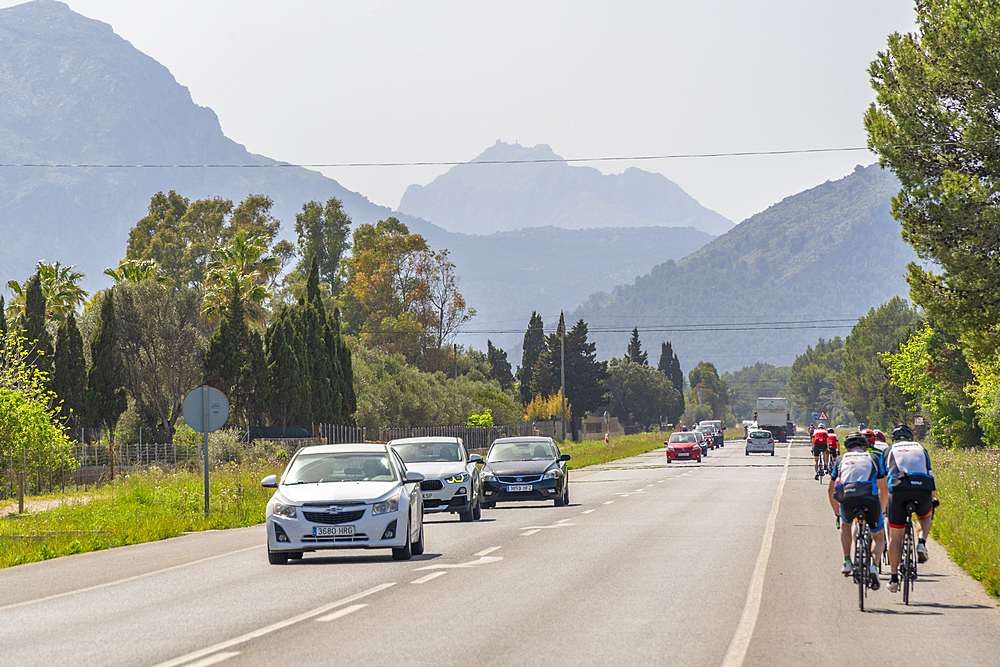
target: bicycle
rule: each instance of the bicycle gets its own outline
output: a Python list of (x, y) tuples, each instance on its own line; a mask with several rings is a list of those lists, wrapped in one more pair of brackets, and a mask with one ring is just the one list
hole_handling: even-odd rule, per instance
[(853, 577), (858, 586), (859, 610), (864, 611), (864, 601), (867, 591), (872, 586), (870, 581), (872, 557), (871, 549), (872, 543), (872, 536), (867, 523), (867, 510), (863, 507), (857, 507), (854, 511), (855, 534), (854, 547)]

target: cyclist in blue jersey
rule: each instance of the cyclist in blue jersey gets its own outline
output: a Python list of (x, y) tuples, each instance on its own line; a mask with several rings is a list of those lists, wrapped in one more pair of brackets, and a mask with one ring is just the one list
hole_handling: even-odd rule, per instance
[(859, 507), (865, 507), (867, 522), (872, 534), (873, 563), (869, 574), (871, 588), (876, 591), (879, 587), (877, 564), (885, 546), (885, 537), (882, 508), (884, 503), (886, 471), (880, 458), (867, 452), (868, 440), (860, 433), (852, 433), (844, 439), (845, 452), (834, 463), (828, 490), (830, 504), (841, 519), (841, 538), (844, 560), (841, 573), (849, 577), (853, 570), (851, 555), (852, 531), (854, 512)]
[(908, 425), (896, 425), (891, 434), (893, 443), (884, 456), (889, 479), (889, 499), (888, 504), (890, 580), (889, 590), (894, 593), (899, 590), (898, 570), (906, 521), (905, 507), (908, 502), (915, 502), (919, 527), (916, 550), (918, 563), (926, 562), (928, 558), (926, 539), (931, 529), (936, 492), (929, 454), (920, 444), (912, 440), (913, 434)]

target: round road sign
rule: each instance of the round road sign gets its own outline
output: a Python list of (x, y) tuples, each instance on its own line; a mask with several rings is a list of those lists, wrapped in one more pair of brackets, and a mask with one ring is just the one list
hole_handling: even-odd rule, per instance
[(227, 421), (229, 414), (229, 402), (226, 396), (220, 391), (212, 387), (204, 386), (192, 390), (185, 399), (183, 406), (183, 416), (187, 424), (196, 431), (201, 433), (212, 432), (222, 427)]

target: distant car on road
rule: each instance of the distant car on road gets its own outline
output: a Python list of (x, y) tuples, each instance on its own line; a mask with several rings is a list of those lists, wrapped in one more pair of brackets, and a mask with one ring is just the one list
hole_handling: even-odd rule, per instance
[(704, 420), (699, 423), (699, 428), (703, 425), (709, 426), (714, 438), (714, 444), (716, 448), (724, 446), (724, 427), (721, 420)]
[(566, 462), (571, 459), (569, 454), (562, 454), (553, 440), (547, 437), (524, 436), (497, 439), (492, 444), (487, 454), (485, 466), (482, 471), (483, 497), (482, 508), (493, 508), (500, 501), (553, 500), (556, 507), (569, 505), (569, 474)]
[(774, 457), (774, 447), (775, 445), (773, 435), (768, 431), (760, 429), (753, 429), (748, 432), (745, 447), (745, 455), (749, 455), (751, 452), (758, 453), (768, 453)]
[(701, 448), (703, 457), (707, 457), (710, 449), (711, 449), (711, 445), (705, 433), (696, 429), (691, 431), (696, 437)]
[(665, 442), (666, 448), (666, 459), (668, 464), (677, 461), (687, 461), (694, 460), (700, 463), (702, 459), (702, 448), (696, 435), (692, 432), (673, 432)]
[(841, 424), (836, 426), (836, 429), (840, 430), (841, 429), (849, 429), (851, 428), (850, 425), (845, 424)]
[(461, 438), (433, 436), (408, 438), (392, 440), (389, 444), (399, 455), (409, 470), (424, 474), (424, 479), (420, 484), (425, 513), (443, 512), (457, 513), (462, 522), (479, 520), (481, 516), (481, 484), (478, 464), (484, 461), (480, 455), (469, 455)]
[(422, 554), (424, 550), (423, 505), (419, 487), (424, 478), (419, 472), (409, 471), (398, 455), (385, 444), (338, 444), (303, 447), (293, 455), (279, 481), (276, 475), (269, 475), (260, 482), (263, 487), (277, 489), (265, 508), (268, 560), (272, 565), (284, 564), (290, 559), (301, 559), (304, 553), (332, 549), (363, 548), (389, 548), (394, 560), (408, 560), (412, 554)]

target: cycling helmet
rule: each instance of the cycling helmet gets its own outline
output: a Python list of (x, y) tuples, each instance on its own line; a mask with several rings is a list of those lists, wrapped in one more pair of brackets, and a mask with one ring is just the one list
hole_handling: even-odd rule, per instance
[(875, 434), (876, 440), (885, 443), (886, 441), (886, 437), (884, 433), (880, 430), (876, 429), (874, 430)]
[(867, 428), (860, 432), (867, 440), (868, 444), (873, 444), (876, 439), (876, 435), (874, 430)]
[(818, 426), (819, 429), (824, 429), (826, 428), (823, 423), (820, 423)]
[(827, 429), (827, 432), (833, 434), (831, 433), (835, 433), (835, 429), (831, 427)]
[(855, 448), (867, 448), (869, 442), (863, 433), (855, 432), (850, 434), (845, 438), (844, 443), (845, 449), (849, 450)]
[(899, 424), (892, 429), (891, 436), (894, 441), (911, 440), (913, 436), (913, 432), (911, 428), (904, 424)]

